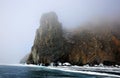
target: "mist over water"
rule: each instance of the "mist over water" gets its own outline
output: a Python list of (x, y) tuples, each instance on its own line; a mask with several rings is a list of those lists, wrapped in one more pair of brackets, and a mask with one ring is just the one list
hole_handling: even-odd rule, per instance
[(60, 1), (52, 0), (43, 0), (45, 1), (39, 0), (19, 0), (21, 1), (13, 0), (1, 0), (0, 3), (0, 46), (0, 64), (6, 64), (15, 63), (19, 63), (20, 59), (21, 59), (28, 53), (29, 53), (33, 44), (36, 30), (40, 25), (40, 18), (42, 14), (47, 12), (54, 11), (58, 16), (59, 21), (62, 23), (63, 28), (67, 29), (71, 29), (75, 28), (79, 26), (84, 26), (83, 24), (91, 25), (101, 23), (98, 21), (118, 21), (119, 23), (120, 15), (120, 0), (77, 0), (58, 0)]

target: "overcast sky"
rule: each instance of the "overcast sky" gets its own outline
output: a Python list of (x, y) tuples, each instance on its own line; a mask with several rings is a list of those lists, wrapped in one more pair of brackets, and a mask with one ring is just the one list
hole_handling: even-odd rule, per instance
[(28, 53), (29, 53), (33, 44), (34, 39), (35, 35), (36, 29), (40, 26), (39, 21), (42, 14), (48, 12), (52, 11), (56, 12), (59, 18), (59, 20), (62, 24), (65, 27), (70, 28), (79, 25), (83, 22), (84, 22), (93, 18), (100, 17), (102, 17), (109, 16), (107, 17), (120, 15), (120, 0), (0, 0), (0, 64), (9, 64), (18, 63), (22, 57), (23, 57)]

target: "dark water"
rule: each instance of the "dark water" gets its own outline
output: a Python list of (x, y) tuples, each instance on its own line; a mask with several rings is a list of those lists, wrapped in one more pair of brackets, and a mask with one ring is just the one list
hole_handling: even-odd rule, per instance
[(0, 78), (114, 78), (116, 77), (103, 76), (95, 75), (91, 75), (76, 73), (66, 72), (58, 70), (48, 69), (45, 67), (38, 67), (40, 68), (36, 67), (29, 67), (15, 66), (2, 66), (1, 64), (0, 69)]

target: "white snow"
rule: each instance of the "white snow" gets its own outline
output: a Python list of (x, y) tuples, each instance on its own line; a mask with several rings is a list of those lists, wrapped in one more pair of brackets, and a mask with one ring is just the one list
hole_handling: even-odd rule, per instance
[(54, 66), (54, 65), (53, 61), (50, 65), (50, 66)]
[(99, 65), (100, 67), (104, 67), (104, 66), (101, 62)]
[(89, 67), (88, 63), (87, 65), (82, 66), (84, 67)]
[(62, 63), (60, 62), (57, 64), (60, 66), (62, 66)]
[[(120, 78), (120, 76), (119, 75), (114, 75), (115, 74), (99, 73), (99, 72), (92, 72), (92, 71), (82, 71), (82, 70), (77, 70), (77, 69), (87, 69), (87, 70), (91, 70), (91, 69), (97, 70), (97, 69), (101, 69), (101, 70), (103, 69), (105, 70), (105, 69), (109, 71), (110, 70), (112, 69), (112, 70), (116, 68), (103, 68), (103, 67), (80, 67), (80, 66), (71, 66), (71, 67), (68, 67), (68, 66), (58, 66), (58, 67), (52, 67), (50, 66), (50, 67), (48, 67), (49, 69), (55, 69), (56, 70), (66, 71), (66, 72), (74, 72), (75, 73), (89, 74), (89, 75), (101, 75), (101, 76), (111, 76), (111, 77), (119, 77)], [(102, 69), (101, 68), (102, 68)], [(120, 68), (119, 69), (120, 69)]]
[(71, 64), (67, 62), (63, 63), (64, 66), (70, 66)]
[(29, 67), (45, 67), (43, 66), (31, 64), (6, 64), (6, 66), (16, 66)]

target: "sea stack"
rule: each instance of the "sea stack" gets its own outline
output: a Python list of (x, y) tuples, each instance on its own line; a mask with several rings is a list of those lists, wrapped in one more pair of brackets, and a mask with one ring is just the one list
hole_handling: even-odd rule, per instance
[(33, 64), (39, 64), (41, 63), (46, 64), (50, 64), (52, 62), (57, 62), (60, 54), (61, 54), (63, 45), (62, 34), (62, 28), (61, 24), (58, 20), (58, 18), (56, 14), (57, 13), (51, 12), (47, 13), (46, 13), (42, 15), (40, 22), (40, 27), (37, 29), (35, 38), (33, 47), (32, 47), (30, 56), (29, 57), (27, 61), (28, 64), (32, 63)]

